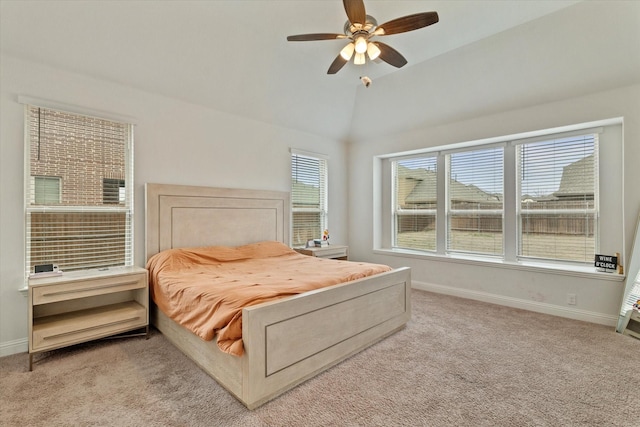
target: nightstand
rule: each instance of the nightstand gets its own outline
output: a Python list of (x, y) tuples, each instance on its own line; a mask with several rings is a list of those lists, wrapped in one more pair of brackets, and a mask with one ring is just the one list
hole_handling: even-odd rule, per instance
[(135, 335), (144, 335), (148, 334), (149, 309), (148, 273), (146, 269), (137, 267), (114, 267), (104, 270), (93, 270), (66, 272), (59, 276), (28, 279), (28, 318), (29, 370), (32, 370), (33, 354), (135, 330), (145, 328), (145, 332)]
[(342, 260), (348, 260), (348, 246), (334, 245), (327, 245), (329, 246), (321, 247), (297, 248), (296, 251), (302, 254), (322, 258), (326, 258)]

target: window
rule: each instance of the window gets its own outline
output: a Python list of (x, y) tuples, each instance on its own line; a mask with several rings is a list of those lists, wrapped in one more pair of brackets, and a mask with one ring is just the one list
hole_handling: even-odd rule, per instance
[(595, 254), (597, 229), (597, 202), (598, 198), (597, 173), (597, 149), (598, 133), (587, 134), (517, 145), (517, 166), (519, 213), (519, 238), (518, 257), (523, 258), (540, 258), (567, 261), (592, 262)]
[(32, 184), (34, 188), (34, 191), (32, 203), (36, 205), (59, 204), (61, 196), (60, 189), (60, 177), (34, 176)]
[(291, 187), (292, 217), (292, 246), (297, 247), (304, 246), (308, 240), (321, 238), (324, 230), (328, 227), (327, 222), (327, 176), (328, 162), (325, 156), (301, 152), (292, 150), (291, 161), (292, 182)]
[(126, 199), (125, 198), (126, 194), (125, 189), (125, 180), (119, 179), (103, 178), (103, 204), (124, 204)]
[[(497, 258), (512, 262), (519, 261), (593, 266), (594, 254), (612, 254), (622, 251), (622, 133), (621, 119), (613, 119), (547, 132), (543, 131), (517, 136), (496, 138), (380, 157), (380, 177), (385, 180), (391, 179), (391, 192), (380, 186), (381, 206), (391, 206), (391, 219), (384, 210), (379, 213), (374, 241), (379, 249), (407, 250), (434, 254)], [(610, 172), (600, 174), (601, 164)]]
[(499, 147), (457, 152), (445, 156), (449, 166), (447, 184), (447, 251), (452, 252), (464, 252), (489, 255), (503, 255), (503, 249), (503, 147)]
[(27, 157), (25, 170), (26, 274), (33, 272), (35, 265), (52, 263), (66, 271), (124, 265), (132, 265), (133, 172), (132, 155), (133, 130), (132, 125), (45, 108), (27, 105), (25, 109), (26, 130), (25, 139)]
[(394, 246), (399, 248), (416, 249), (431, 251), (435, 251), (436, 245), (437, 183), (437, 156), (430, 156), (400, 160), (394, 163), (394, 188), (396, 189), (394, 203), (394, 213), (395, 239)]

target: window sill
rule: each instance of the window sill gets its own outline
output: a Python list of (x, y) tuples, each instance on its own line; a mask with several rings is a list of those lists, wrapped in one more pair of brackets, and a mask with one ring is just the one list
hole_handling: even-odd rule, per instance
[(624, 274), (601, 272), (595, 270), (595, 267), (574, 265), (562, 265), (549, 263), (528, 261), (511, 262), (496, 258), (495, 259), (487, 258), (474, 257), (470, 255), (443, 255), (403, 249), (373, 249), (375, 254), (427, 260), (473, 265), (488, 267), (494, 267), (550, 274), (555, 274), (618, 282), (622, 282), (625, 278)]

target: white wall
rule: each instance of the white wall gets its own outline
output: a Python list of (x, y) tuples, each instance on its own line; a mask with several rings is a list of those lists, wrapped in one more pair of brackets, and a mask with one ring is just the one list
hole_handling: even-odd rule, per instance
[(330, 223), (332, 242), (346, 244), (347, 205), (346, 158), (344, 146), (339, 142), (238, 117), (119, 85), (74, 74), (3, 55), (0, 59), (0, 284), (0, 356), (27, 350), (27, 312), (26, 297), (17, 290), (24, 287), (24, 219), (23, 188), (24, 174), (23, 106), (17, 102), (19, 96), (38, 98), (94, 112), (129, 117), (135, 122), (135, 264), (144, 267), (144, 182), (150, 182), (290, 191), (290, 147), (328, 154), (330, 171), (329, 192)]
[[(640, 211), (640, 193), (638, 189), (640, 170), (638, 163), (640, 156), (640, 84), (617, 89), (477, 118), (374, 139), (351, 144), (349, 153), (350, 193), (363, 195), (350, 203), (350, 252), (354, 257), (396, 266), (411, 266), (414, 287), (605, 324), (615, 326), (622, 296), (623, 282), (613, 276), (598, 276), (498, 266), (487, 263), (466, 263), (434, 258), (412, 258), (373, 252), (373, 156), (518, 133), (617, 117), (624, 117), (624, 233), (627, 261), (629, 256), (637, 216)], [(577, 305), (567, 305), (567, 292), (577, 295)]]

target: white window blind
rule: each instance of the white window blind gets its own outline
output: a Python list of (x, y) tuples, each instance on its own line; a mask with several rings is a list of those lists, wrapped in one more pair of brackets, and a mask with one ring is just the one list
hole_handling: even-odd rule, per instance
[(517, 145), (517, 167), (519, 207), (519, 257), (593, 263), (596, 249), (596, 240), (598, 220), (598, 163), (597, 154), (598, 134), (593, 133)]
[(504, 163), (504, 147), (492, 147), (448, 154), (447, 220), (447, 250), (453, 252), (462, 252), (495, 255), (502, 255), (503, 251)]
[(25, 108), (26, 131), (25, 135), (26, 153), (25, 176), (26, 274), (33, 272), (36, 264), (57, 264), (60, 269), (65, 271), (123, 265), (132, 265), (133, 175), (133, 125), (28, 105)]
[(292, 208), (292, 246), (297, 247), (304, 246), (308, 240), (321, 238), (324, 230), (328, 227), (327, 222), (327, 173), (328, 165), (327, 159), (322, 156), (308, 155), (292, 151), (291, 160), (292, 182), (291, 192)]
[(436, 251), (436, 221), (437, 199), (437, 157), (435, 156), (397, 160), (393, 162), (394, 184), (394, 223), (395, 229), (393, 246), (397, 248), (414, 249), (432, 251)]

